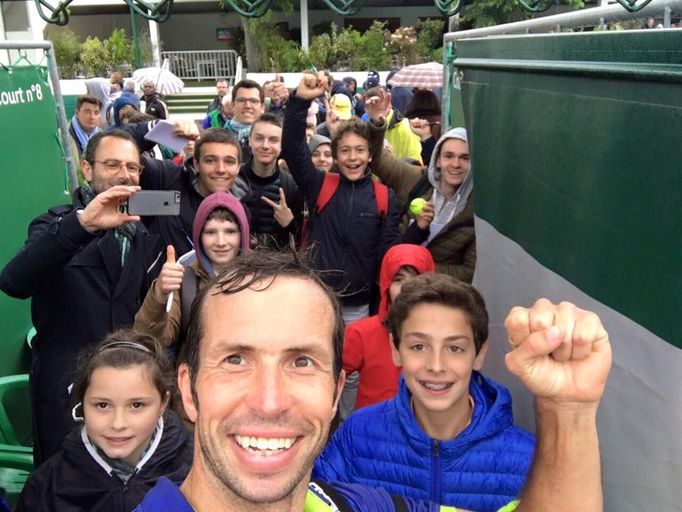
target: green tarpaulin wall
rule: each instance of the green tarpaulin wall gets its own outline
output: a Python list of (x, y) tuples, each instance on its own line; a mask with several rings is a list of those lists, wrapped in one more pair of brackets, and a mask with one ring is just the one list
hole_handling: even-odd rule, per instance
[[(52, 206), (69, 202), (66, 168), (59, 137), (54, 98), (49, 85), (46, 67), (25, 65), (18, 67), (0, 67), (0, 151), (2, 155), (0, 198), (0, 213), (2, 220), (2, 243), (0, 247), (0, 269), (4, 267), (25, 242), (29, 221)], [(0, 359), (0, 375), (27, 372), (28, 349), (25, 342), (27, 333), (31, 326), (30, 311), (30, 301), (11, 298), (0, 291), (0, 348), (2, 355)]]

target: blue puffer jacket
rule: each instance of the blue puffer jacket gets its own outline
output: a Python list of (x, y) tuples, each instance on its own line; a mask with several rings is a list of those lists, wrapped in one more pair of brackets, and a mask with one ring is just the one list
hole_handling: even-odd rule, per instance
[(506, 388), (474, 371), (470, 383), (470, 393), (475, 403), (472, 422), (458, 437), (448, 441), (438, 441), (427, 436), (420, 428), (410, 406), (411, 394), (401, 376), (399, 393), (395, 398), (357, 411), (350, 416), (335, 434), (316, 463), (312, 476), (322, 480), (354, 483), (385, 488), (389, 493), (463, 508), (480, 512), (494, 512), (517, 497), (522, 488), (532, 461), (535, 441), (533, 435), (513, 425), (511, 398)]

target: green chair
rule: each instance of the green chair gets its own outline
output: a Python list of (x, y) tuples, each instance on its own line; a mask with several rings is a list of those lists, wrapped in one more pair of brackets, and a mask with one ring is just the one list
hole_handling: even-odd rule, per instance
[(0, 488), (4, 493), (5, 498), (12, 506), (18, 497), (30, 473), (33, 469), (33, 457), (31, 429), (31, 409), (28, 391), (29, 387), (29, 378), (27, 374), (0, 377)]

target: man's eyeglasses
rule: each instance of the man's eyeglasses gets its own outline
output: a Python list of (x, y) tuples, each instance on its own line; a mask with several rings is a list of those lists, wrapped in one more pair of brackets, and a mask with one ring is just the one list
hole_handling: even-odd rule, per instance
[(144, 167), (140, 164), (136, 162), (126, 162), (119, 160), (113, 159), (103, 160), (105, 161), (96, 160), (96, 162), (102, 164), (107, 172), (112, 174), (118, 172), (123, 166), (127, 173), (131, 175), (139, 175), (142, 171)]
[(248, 103), (252, 105), (258, 105), (262, 102), (259, 98), (255, 98), (237, 97), (235, 100), (236, 103), (243, 104)]

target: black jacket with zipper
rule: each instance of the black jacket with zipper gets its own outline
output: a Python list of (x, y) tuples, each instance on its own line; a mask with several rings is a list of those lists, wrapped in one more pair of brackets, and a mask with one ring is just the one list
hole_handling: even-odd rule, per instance
[(14, 512), (131, 512), (162, 475), (174, 482), (182, 482), (191, 468), (193, 448), (191, 440), (181, 421), (175, 413), (169, 411), (164, 416), (164, 428), (161, 440), (151, 457), (126, 483), (96, 460), (87, 450), (81, 438), (81, 426), (75, 427), (65, 439), (59, 451), (29, 477)]
[(389, 203), (387, 215), (383, 218), (378, 214), (372, 177), (369, 172), (359, 180), (351, 181), (342, 176), (337, 190), (319, 215), (313, 210), (326, 174), (313, 165), (305, 137), (306, 117), (310, 102), (293, 96), (288, 100), (283, 132), (282, 153), (297, 184), (311, 210), (309, 215), (307, 241), (313, 248), (313, 263), (317, 269), (326, 271), (324, 277), (329, 285), (341, 293), (344, 306), (356, 306), (368, 303), (370, 298), (370, 284), (376, 280), (377, 272), (384, 254), (393, 245), (399, 243), (421, 243), (429, 232), (421, 230), (416, 225), (401, 236), (398, 231), (400, 209), (394, 192), (389, 188)]
[(23, 299), (31, 298), (32, 321), (37, 333), (33, 341), (31, 356), (31, 392), (34, 421), (34, 456), (37, 465), (54, 453), (73, 425), (68, 387), (72, 382), (78, 353), (83, 348), (101, 340), (109, 333), (119, 328), (132, 326), (136, 312), (140, 307), (149, 287), (160, 271), (161, 244), (158, 236), (151, 233), (140, 223), (136, 223), (136, 230), (125, 265), (121, 266), (119, 245), (113, 229), (91, 234), (81, 227), (76, 211), (84, 207), (79, 188), (73, 196), (73, 204), (54, 207), (31, 222), (26, 243), (8, 263), (0, 275), (0, 289), (12, 297)]

